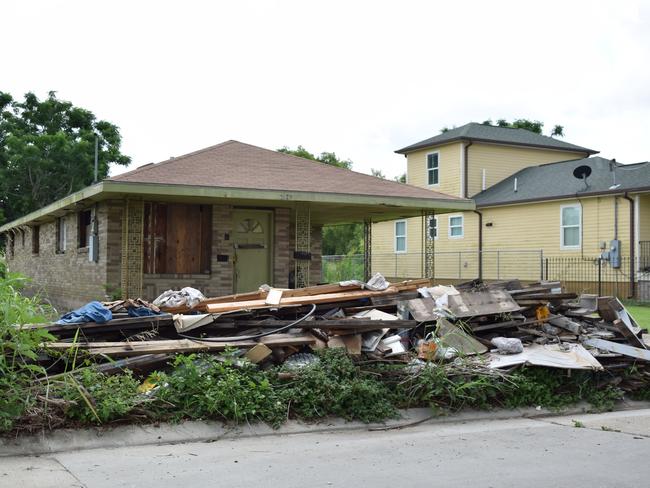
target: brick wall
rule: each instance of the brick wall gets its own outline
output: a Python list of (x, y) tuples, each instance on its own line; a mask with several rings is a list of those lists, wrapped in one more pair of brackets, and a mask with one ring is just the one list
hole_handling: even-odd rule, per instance
[[(56, 253), (56, 220), (40, 224), (40, 247), (38, 255), (32, 255), (32, 229), (26, 226), (24, 244), (20, 232), (15, 235), (13, 257), (7, 252), (7, 263), (10, 271), (19, 272), (33, 279), (28, 293), (40, 293), (61, 312), (66, 312), (93, 300), (105, 300), (112, 299), (106, 288), (117, 290), (121, 288), (122, 218), (124, 201), (108, 201), (98, 204), (97, 211), (99, 245), (98, 262), (88, 262), (88, 248), (78, 248), (78, 221), (76, 212), (70, 212), (64, 216), (67, 228), (66, 252)], [(189, 286), (199, 289), (208, 297), (233, 293), (233, 250), (230, 238), (233, 230), (233, 207), (226, 205), (214, 205), (212, 215), (212, 249), (210, 274), (164, 275), (145, 275), (143, 281), (143, 298), (152, 300), (165, 290)], [(276, 208), (274, 212), (274, 225), (273, 286), (288, 287), (289, 275), (294, 269), (293, 253), (295, 246), (293, 212), (286, 208)], [(315, 284), (321, 280), (321, 227), (313, 226), (311, 239), (312, 257), (310, 268), (310, 283)]]
[(274, 214), (275, 214), (274, 231), (274, 286), (284, 288), (289, 287), (289, 278), (290, 272), (294, 270), (293, 255), (295, 244), (291, 239), (292, 219), (292, 214), (291, 209), (285, 208), (276, 208)]
[(23, 228), (25, 233), (24, 246), (19, 232), (15, 243), (13, 256), (6, 256), (9, 271), (18, 272), (32, 279), (26, 293), (32, 294), (39, 293), (59, 311), (64, 312), (78, 307), (92, 300), (105, 300), (106, 293), (104, 285), (108, 283), (107, 272), (107, 218), (110, 206), (106, 203), (100, 203), (97, 208), (97, 215), (99, 227), (99, 253), (97, 262), (89, 262), (88, 247), (78, 248), (78, 213), (70, 212), (61, 216), (65, 220), (66, 230), (66, 252), (57, 252), (56, 239), (56, 220), (40, 223), (39, 254), (32, 254), (32, 243), (33, 231), (28, 225)]

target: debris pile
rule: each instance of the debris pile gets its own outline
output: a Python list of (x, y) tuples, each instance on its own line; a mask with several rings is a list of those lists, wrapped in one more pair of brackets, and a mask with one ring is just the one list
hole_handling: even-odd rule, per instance
[(262, 367), (286, 363), (287, 368), (298, 369), (315, 360), (312, 351), (325, 348), (343, 348), (352, 356), (363, 355), (370, 360), (409, 363), (415, 366), (431, 363), (453, 362), (456, 357), (472, 357), (491, 369), (509, 368), (523, 364), (562, 369), (610, 370), (625, 369), (636, 363), (650, 361), (650, 353), (643, 339), (642, 330), (617, 298), (565, 293), (560, 282), (541, 282), (525, 285), (517, 280), (488, 283), (474, 281), (455, 286), (433, 286), (429, 280), (411, 280), (390, 284), (378, 273), (367, 283), (352, 281), (294, 289), (282, 289), (265, 286), (254, 292), (210, 298), (191, 288), (166, 292), (151, 304), (139, 299), (104, 303), (94, 302), (63, 317), (58, 323), (34, 325), (46, 329), (57, 338), (43, 349), (50, 355), (41, 359), (51, 363), (49, 370), (56, 373), (57, 353), (73, 351), (92, 358), (98, 370), (109, 373), (125, 369), (146, 370), (167, 362), (175, 353), (218, 352), (231, 347), (252, 362)]

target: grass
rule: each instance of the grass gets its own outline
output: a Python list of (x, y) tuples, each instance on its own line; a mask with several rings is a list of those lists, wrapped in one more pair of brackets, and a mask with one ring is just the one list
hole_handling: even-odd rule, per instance
[(650, 332), (650, 303), (636, 302), (624, 302), (625, 307), (632, 316), (640, 326)]

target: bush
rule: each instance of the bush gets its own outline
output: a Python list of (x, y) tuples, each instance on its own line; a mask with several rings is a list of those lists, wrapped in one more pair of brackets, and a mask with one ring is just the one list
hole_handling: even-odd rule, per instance
[(91, 369), (83, 369), (74, 376), (69, 375), (52, 390), (52, 394), (69, 402), (63, 413), (69, 418), (79, 420), (85, 423), (103, 423), (122, 418), (131, 412), (140, 401), (138, 390), (138, 382), (132, 375), (130, 371), (121, 374), (109, 376)]
[(29, 298), (23, 296), (20, 292), (27, 280), (15, 274), (9, 274), (0, 279), (0, 339), (2, 343), (2, 353), (0, 357), (0, 431), (10, 430), (14, 425), (15, 421), (23, 415), (27, 409), (35, 403), (37, 394), (33, 381), (36, 376), (44, 374), (44, 369), (36, 364), (37, 352), (41, 343), (54, 340), (50, 334), (40, 329), (27, 329), (17, 325), (46, 321), (50, 312), (49, 308), (40, 304), (37, 297)]
[(391, 402), (391, 392), (378, 378), (366, 376), (352, 361), (342, 348), (324, 350), (319, 353), (320, 361), (307, 366), (300, 370), (293, 381), (284, 384), (283, 395), (295, 416), (306, 419), (314, 419), (332, 415), (342, 417), (348, 420), (359, 420), (365, 422), (381, 421), (397, 415), (397, 411)]
[(231, 360), (222, 361), (207, 355), (177, 356), (173, 364), (174, 370), (170, 373), (154, 373), (150, 379), (159, 386), (156, 394), (158, 414), (176, 420), (185, 418), (198, 419), (220, 419), (238, 422), (259, 420), (278, 426), (286, 417), (286, 406), (272, 385), (267, 374), (260, 371), (250, 363), (244, 362), (237, 368)]

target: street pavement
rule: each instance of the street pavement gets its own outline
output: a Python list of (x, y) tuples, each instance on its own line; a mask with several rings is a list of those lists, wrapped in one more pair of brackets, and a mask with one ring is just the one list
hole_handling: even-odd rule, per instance
[(381, 431), (354, 430), (331, 433), (313, 433), (227, 439), (210, 442), (82, 450), (45, 455), (0, 458), (0, 487), (77, 487), (100, 488), (136, 487), (176, 488), (203, 487), (374, 487), (487, 487), (504, 488), (601, 487), (650, 487), (650, 409), (601, 414), (531, 419), (487, 420), (458, 423), (428, 423), (400, 429)]

